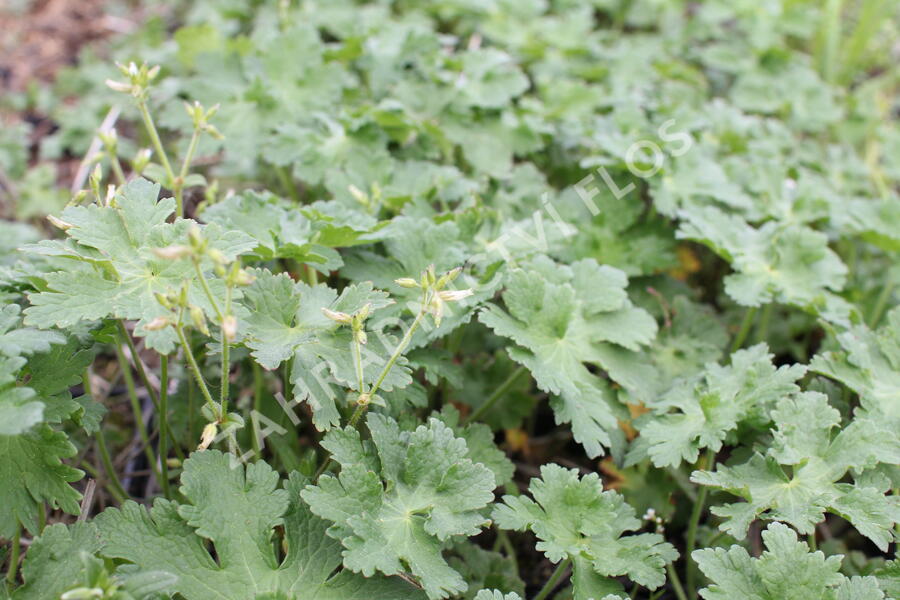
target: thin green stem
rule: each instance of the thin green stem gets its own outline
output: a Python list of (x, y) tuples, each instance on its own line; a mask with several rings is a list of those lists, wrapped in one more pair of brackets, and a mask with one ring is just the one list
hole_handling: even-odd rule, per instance
[(14, 586), (16, 580), (21, 547), (21, 536), (22, 528), (21, 524), (17, 521), (14, 535), (12, 539), (12, 545), (8, 570), (6, 579), (10, 589)]
[(667, 570), (672, 587), (678, 600), (688, 600), (680, 579), (676, 570), (671, 563), (667, 566)]
[(545, 584), (534, 598), (534, 600), (544, 600), (557, 586), (571, 563), (571, 559), (568, 557), (560, 562)]
[[(229, 397), (230, 373), (230, 359), (229, 355), (230, 349), (230, 343), (227, 336), (223, 320), (220, 324), (222, 330), (221, 334), (222, 356), (221, 374), (220, 397), (220, 402), (222, 409), (222, 415), (227, 414)], [(231, 316), (232, 287), (226, 283), (225, 316)]]
[(126, 182), (126, 178), (120, 162), (116, 154), (110, 154), (110, 161), (112, 169), (117, 181), (120, 185), (124, 185)]
[(838, 71), (837, 66), (837, 62), (840, 48), (841, 36), (841, 16), (844, 2), (841, 0), (827, 0), (825, 12), (825, 28), (824, 32), (822, 66), (824, 79), (830, 83), (834, 83)]
[(818, 549), (817, 541), (815, 532), (814, 531), (808, 535), (807, 539), (809, 548), (811, 552), (816, 552)]
[[(168, 158), (168, 156), (163, 146), (156, 127), (145, 101), (139, 100), (138, 106), (144, 125), (155, 149), (171, 186), (175, 187), (175, 175)], [(177, 217), (183, 217), (183, 206), (179, 201), (177, 204)]]
[[(161, 409), (159, 398), (154, 388), (151, 384), (150, 380), (142, 362), (139, 357), (134, 343), (126, 328), (124, 321), (120, 319), (117, 324), (121, 335), (125, 340), (130, 352), (135, 369), (141, 381), (145, 387), (157, 413), (160, 413)], [(173, 448), (178, 448), (178, 441), (170, 428), (167, 431), (168, 438), (167, 443), (171, 442)], [(176, 451), (180, 452), (180, 448)]]
[(43, 533), (47, 523), (47, 516), (46, 505), (42, 500), (38, 506), (39, 510), (38, 517), (38, 529), (39, 535)]
[(762, 310), (759, 321), (754, 332), (754, 338), (757, 343), (768, 341), (768, 335), (769, 327), (775, 304), (773, 303), (768, 303)]
[(869, 327), (873, 329), (877, 327), (889, 303), (895, 289), (896, 285), (892, 278), (886, 282), (879, 295), (873, 308), (872, 312), (867, 320)]
[(274, 170), (284, 191), (295, 203), (299, 203), (300, 199), (296, 189), (290, 176), (283, 167), (276, 166)]
[(379, 390), (381, 385), (396, 362), (410, 342), (415, 331), (422, 321), (426, 313), (425, 308), (428, 302), (424, 302), (423, 305), (409, 329), (408, 329), (386, 364), (372, 388), (368, 393), (372, 397)]
[(160, 360), (160, 383), (159, 424), (160, 431), (158, 452), (162, 475), (161, 484), (164, 496), (168, 499), (170, 498), (170, 489), (168, 459), (168, 434), (169, 430), (168, 423), (168, 355), (161, 355)]
[(148, 432), (143, 418), (143, 414), (137, 394), (134, 379), (122, 348), (124, 341), (120, 339), (119, 343), (115, 344), (115, 348), (125, 382), (130, 402), (134, 417), (136, 427), (142, 443), (143, 451), (148, 461), (150, 467), (157, 480), (161, 482), (161, 474), (158, 468), (156, 457), (153, 452)]
[(358, 386), (358, 390), (360, 394), (364, 393), (364, 377), (361, 354), (361, 343), (355, 331), (353, 334), (353, 350)]
[(108, 483), (107, 488), (116, 500), (121, 503), (130, 498), (129, 494), (125, 490), (114, 468), (108, 448), (101, 429), (94, 434), (95, 441), (106, 475), (105, 479)]
[(178, 338), (183, 350), (185, 357), (204, 398), (211, 411), (219, 419), (223, 418), (219, 405), (215, 402), (210, 393), (185, 335), (180, 317), (178, 321), (174, 326)]
[[(258, 414), (261, 414), (262, 400), (264, 385), (262, 370), (256, 361), (251, 361), (254, 386), (253, 411)], [(258, 459), (261, 457), (261, 450), (260, 441), (257, 434), (256, 427), (253, 428), (251, 443), (255, 458)]]
[(366, 411), (368, 404), (358, 404), (348, 423), (350, 427), (355, 427), (360, 419)]
[(733, 353), (742, 347), (752, 327), (757, 311), (757, 307), (748, 307), (739, 330), (734, 339), (730, 351)]
[(218, 304), (209, 287), (206, 279), (203, 274), (199, 259), (195, 257), (192, 261), (196, 273), (202, 288), (212, 307), (221, 325), (224, 320), (224, 316), (218, 305)]
[(512, 563), (512, 571), (516, 573), (519, 572), (517, 556), (515, 550), (507, 533), (503, 530), (498, 530), (498, 538), (505, 552), (507, 557)]
[(179, 217), (183, 212), (183, 193), (185, 180), (197, 149), (201, 131), (195, 127), (192, 135), (181, 169), (177, 177), (173, 182), (173, 188), (179, 213)]
[(510, 374), (507, 378), (492, 394), (487, 400), (467, 417), (466, 421), (473, 421), (478, 419), (488, 412), (510, 389), (527, 369), (523, 366), (520, 366)]
[[(101, 458), (106, 474), (107, 486), (110, 492), (120, 503), (125, 501), (129, 497), (117, 475), (116, 471), (112, 463), (110, 455), (101, 428), (94, 435), (95, 442)], [(90, 381), (90, 370), (86, 368), (83, 377), (83, 387), (86, 395), (93, 399), (94, 397)]]
[[(159, 409), (159, 404), (155, 389), (152, 386), (143, 365), (140, 359), (133, 341), (128, 333), (123, 320), (119, 319), (117, 322), (118, 329), (121, 336), (129, 349), (136, 372), (144, 385), (150, 398), (153, 403), (155, 408)], [(122, 367), (123, 371), (126, 370), (127, 363), (123, 363)]]
[[(696, 546), (697, 534), (701, 517), (704, 511), (709, 488), (706, 486), (701, 486), (690, 517), (687, 533), (686, 546), (686, 581), (689, 593), (692, 599), (697, 597), (695, 582), (697, 575), (697, 566), (692, 556), (692, 554)], [(710, 469), (714, 466), (715, 454), (714, 450), (708, 450), (704, 459), (702, 469)]]

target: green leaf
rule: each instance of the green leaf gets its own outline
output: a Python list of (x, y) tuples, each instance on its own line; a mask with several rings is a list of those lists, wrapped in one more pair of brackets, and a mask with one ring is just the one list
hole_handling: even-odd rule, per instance
[(627, 278), (621, 271), (586, 258), (569, 266), (559, 265), (544, 257), (537, 259), (527, 267), (510, 271), (503, 299), (507, 310), (491, 304), (480, 313), (480, 320), (500, 336), (511, 338), (518, 345), (509, 350), (510, 357), (529, 368), (540, 388), (554, 395), (552, 404), (558, 423), (571, 423), (575, 439), (584, 446), (589, 456), (597, 456), (613, 443), (612, 436), (618, 431), (618, 419), (623, 413), (606, 381), (589, 370), (585, 362), (606, 369), (610, 378), (627, 388), (636, 389), (642, 385), (640, 374), (653, 378), (654, 374), (638, 362), (635, 352), (653, 340), (657, 330), (657, 323), (647, 312), (632, 305), (626, 294)]
[(708, 548), (695, 551), (692, 556), (702, 571), (713, 582), (699, 593), (706, 600), (878, 600), (885, 598), (874, 577), (846, 577), (840, 573), (842, 555), (826, 557), (822, 552), (809, 552), (806, 544), (797, 540), (797, 535), (788, 526), (774, 522), (761, 534), (766, 548), (759, 558), (752, 558), (743, 547), (734, 545), (729, 548)]
[(873, 419), (886, 421), (893, 424), (900, 424), (900, 308), (895, 308), (890, 312), (881, 328), (876, 333), (861, 325), (853, 327), (836, 337), (843, 351), (827, 352), (817, 355), (810, 364), (810, 369), (839, 381), (859, 394), (863, 410)]
[(525, 592), (525, 586), (518, 573), (517, 565), (512, 557), (486, 550), (470, 542), (466, 541), (457, 545), (453, 550), (454, 554), (448, 561), (452, 568), (460, 572), (468, 584), (469, 588), (463, 596), (466, 600), (473, 600), (480, 593), (482, 588), (493, 588), (509, 594), (523, 596)]
[(849, 304), (834, 293), (843, 290), (848, 269), (829, 247), (827, 236), (806, 227), (770, 221), (758, 228), (752, 227), (739, 217), (727, 214), (713, 207), (680, 213), (684, 220), (678, 232), (678, 237), (702, 242), (730, 262), (735, 272), (725, 278), (725, 291), (738, 303), (745, 306), (758, 306), (772, 302), (794, 305), (837, 323), (848, 323), (851, 309)]
[(576, 600), (584, 600), (614, 592), (608, 577), (627, 576), (634, 581), (653, 590), (665, 584), (665, 565), (678, 557), (677, 551), (658, 534), (645, 533), (630, 535), (622, 535), (641, 528), (641, 522), (620, 494), (613, 491), (604, 491), (598, 475), (592, 473), (579, 479), (577, 470), (550, 464), (541, 467), (541, 479), (533, 478), (528, 489), (534, 500), (524, 496), (504, 496), (503, 503), (494, 508), (493, 517), (500, 528), (518, 530), (531, 530), (539, 539), (537, 546), (553, 564), (568, 557), (573, 560), (573, 577)]
[(452, 429), (455, 435), (465, 440), (468, 450), (467, 457), (476, 463), (481, 463), (493, 472), (497, 487), (501, 487), (511, 483), (516, 468), (509, 459), (496, 445), (494, 441), (494, 435), (489, 426), (482, 423), (474, 423), (460, 424), (460, 418), (459, 411), (451, 405), (445, 405), (441, 412), (433, 415)]
[(58, 332), (50, 331), (43, 331), (29, 327), (20, 327), (20, 307), (15, 304), (9, 304), (0, 309), (0, 353), (8, 357), (15, 357), (48, 351), (53, 344), (61, 344), (65, 342), (65, 337)]
[(80, 511), (79, 502), (81, 495), (68, 484), (80, 480), (84, 472), (63, 464), (62, 459), (74, 456), (77, 451), (64, 433), (55, 431), (46, 425), (40, 425), (32, 431), (16, 435), (0, 435), (0, 456), (5, 457), (0, 463), (0, 504), (5, 508), (0, 513), (0, 536), (10, 539), (16, 530), (17, 522), (33, 533), (38, 532), (38, 506), (44, 502), (69, 514), (77, 515)]
[[(212, 315), (213, 310), (200, 285), (190, 259), (167, 260), (156, 256), (152, 249), (187, 243), (187, 234), (194, 221), (182, 219), (167, 223), (176, 206), (172, 197), (157, 201), (161, 186), (137, 178), (117, 190), (114, 206), (76, 206), (65, 209), (60, 219), (71, 225), (66, 231), (69, 239), (65, 242), (46, 241), (26, 247), (35, 253), (72, 258), (66, 269), (46, 274), (46, 290), (28, 295), (32, 305), (26, 310), (26, 324), (44, 328), (54, 326), (62, 328), (109, 317), (139, 320), (134, 334), (147, 337), (147, 346), (166, 355), (174, 350), (176, 338), (171, 328), (149, 332), (142, 327), (168, 311), (158, 303), (155, 294), (177, 292), (185, 281), (197, 283), (189, 287), (188, 301)], [(210, 247), (219, 251), (228, 261), (254, 248), (254, 241), (241, 232), (225, 231), (214, 224), (202, 227), (202, 232)], [(209, 280), (209, 286), (220, 305), (224, 305), (225, 285), (220, 278)], [(204, 259), (204, 270), (209, 271), (212, 265), (208, 259)]]
[(494, 476), (487, 468), (468, 459), (466, 442), (440, 421), (433, 419), (411, 432), (401, 431), (397, 422), (370, 412), (367, 422), (372, 435), (372, 443), (363, 444), (353, 427), (329, 432), (322, 444), (342, 467), (339, 476), (323, 475), (316, 486), (308, 486), (301, 495), (316, 514), (335, 523), (328, 533), (342, 542), (345, 548), (343, 565), (368, 577), (378, 571), (392, 576), (408, 570), (420, 580), (429, 598), (443, 598), (466, 591), (467, 585), (459, 573), (450, 566), (441, 553), (448, 541), (477, 534), (487, 522), (482, 510), (493, 500)]
[(804, 534), (812, 533), (827, 511), (846, 518), (865, 536), (883, 550), (894, 540), (893, 527), (900, 518), (900, 498), (883, 494), (887, 490), (838, 482), (852, 469), (859, 471), (879, 463), (896, 464), (900, 461), (900, 444), (883, 425), (862, 418), (852, 422), (832, 439), (832, 431), (840, 422), (839, 413), (829, 406), (825, 395), (813, 392), (805, 392), (781, 399), (771, 414), (776, 426), (773, 443), (765, 454), (755, 453), (747, 462), (731, 467), (721, 466), (715, 471), (694, 471), (692, 481), (741, 496), (747, 502), (713, 506), (712, 513), (725, 519), (720, 529), (739, 539), (745, 536), (751, 521), (757, 518), (787, 522)]
[(732, 354), (730, 366), (708, 365), (702, 374), (679, 382), (652, 405), (653, 413), (640, 418), (637, 423), (641, 433), (641, 443), (657, 467), (678, 466), (683, 461), (693, 463), (697, 461), (700, 450), (707, 448), (719, 452), (727, 436), (742, 423), (754, 420), (760, 425), (767, 425), (769, 411), (780, 398), (800, 390), (795, 383), (806, 373), (802, 365), (783, 366), (776, 369), (771, 362), (773, 357), (764, 343), (745, 350), (740, 350)]
[[(158, 497), (150, 511), (130, 500), (120, 509), (109, 509), (96, 518), (102, 544), (101, 555), (133, 563), (140, 571), (157, 571), (178, 576), (170, 591), (190, 600), (269, 598), (308, 600), (416, 599), (421, 595), (403, 580), (378, 577), (364, 579), (345, 570), (334, 572), (340, 565), (340, 544), (325, 535), (327, 524), (311, 514), (298, 494), (307, 481), (295, 473), (279, 490), (279, 475), (263, 462), (241, 465), (236, 457), (215, 451), (196, 452), (185, 462), (181, 491), (189, 502), (181, 505)], [(282, 560), (277, 559), (273, 544), (276, 540), (284, 544), (287, 552)], [(274, 527), (284, 528), (284, 540), (277, 538)], [(215, 556), (209, 553), (207, 542), (215, 548)]]
[(69, 526), (59, 523), (47, 526), (40, 536), (36, 537), (28, 550), (22, 569), (25, 584), (15, 590), (12, 595), (13, 600), (40, 600), (55, 599), (78, 582), (82, 565), (81, 552), (92, 554), (101, 548), (96, 526), (92, 523), (79, 522)]

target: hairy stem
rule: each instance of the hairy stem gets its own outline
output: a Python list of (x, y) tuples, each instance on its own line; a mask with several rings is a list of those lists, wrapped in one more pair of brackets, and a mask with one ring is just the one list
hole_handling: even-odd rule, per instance
[(183, 216), (183, 194), (185, 179), (187, 175), (197, 148), (200, 136), (200, 130), (195, 127), (181, 169), (177, 177), (173, 181), (173, 191), (175, 195), (178, 212), (178, 216)]
[(895, 289), (896, 285), (892, 277), (887, 280), (879, 295), (873, 308), (872, 312), (867, 321), (870, 328), (875, 329), (880, 321), (887, 307)]
[(220, 420), (223, 418), (220, 407), (215, 401), (210, 393), (185, 335), (180, 317), (178, 321), (174, 326), (175, 329), (189, 366), (194, 376), (194, 378), (207, 404), (214, 415)]
[(218, 304), (209, 287), (201, 267), (199, 259), (195, 257), (192, 260), (196, 274), (203, 290), (213, 309), (221, 325), (224, 320), (224, 316), (218, 305)]
[[(701, 486), (695, 502), (694, 503), (688, 526), (686, 544), (686, 582), (691, 599), (697, 598), (695, 582), (697, 574), (697, 566), (692, 556), (692, 554), (696, 546), (697, 533), (701, 517), (705, 508), (706, 500), (709, 489), (707, 486)], [(714, 450), (708, 450), (703, 461), (702, 469), (710, 469), (714, 466), (715, 454)]]
[(534, 600), (544, 600), (557, 586), (571, 563), (571, 559), (567, 557), (567, 558), (561, 561), (545, 584), (534, 598)]
[[(130, 497), (125, 490), (113, 466), (101, 427), (94, 435), (95, 442), (103, 464), (110, 493), (121, 503)], [(86, 395), (93, 399), (94, 397), (90, 382), (90, 370), (86, 368), (83, 377), (83, 387)]]
[[(138, 106), (143, 122), (154, 148), (159, 156), (160, 161), (169, 181), (169, 185), (175, 187), (175, 175), (168, 158), (168, 156), (163, 146), (157, 129), (145, 101), (139, 100)], [(183, 205), (179, 200), (177, 203), (177, 217), (183, 217)]]
[(170, 497), (170, 488), (168, 462), (168, 434), (169, 430), (168, 423), (168, 355), (161, 355), (160, 376), (159, 428), (160, 430), (158, 452), (162, 478), (161, 483), (163, 494), (168, 500)]
[(672, 587), (678, 600), (688, 600), (676, 569), (671, 564), (667, 565), (667, 570)]
[(161, 474), (158, 467), (156, 457), (151, 446), (148, 431), (144, 422), (142, 409), (138, 398), (134, 381), (129, 365), (122, 349), (122, 344), (126, 342), (120, 338), (119, 343), (115, 344), (116, 353), (119, 361), (126, 386), (137, 430), (142, 443), (142, 448), (151, 469), (158, 482), (161, 481)]
[[(251, 360), (254, 387), (253, 406), (253, 411), (261, 415), (262, 400), (264, 385), (262, 371), (256, 360)], [(251, 438), (251, 442), (254, 455), (257, 460), (261, 457), (261, 448), (257, 430), (254, 426)]]
[(748, 307), (741, 325), (740, 328), (733, 341), (730, 351), (732, 353), (736, 351), (742, 347), (752, 327), (757, 311), (757, 307)]
[[(227, 414), (228, 407), (230, 376), (230, 360), (229, 355), (230, 347), (230, 343), (227, 337), (223, 319), (220, 324), (221, 328), (222, 361), (221, 368), (220, 402), (222, 414)], [(228, 284), (226, 288), (225, 316), (231, 316), (231, 308), (232, 288)]]
[(408, 329), (398, 345), (395, 349), (381, 373), (370, 391), (368, 392), (370, 396), (374, 396), (380, 387), (394, 365), (410, 342), (415, 331), (422, 321), (426, 313), (425, 310), (427, 303), (423, 303), (423, 305), (409, 329)]
[(6, 578), (10, 591), (16, 582), (21, 545), (21, 532), (22, 528), (21, 524), (17, 522), (15, 532), (13, 537), (8, 570)]
[[(129, 349), (135, 369), (140, 379), (147, 391), (155, 410), (159, 413), (161, 410), (160, 402), (157, 394), (150, 381), (142, 361), (140, 359), (134, 343), (125, 326), (124, 320), (119, 319), (118, 323), (119, 331), (124, 338)], [(167, 430), (168, 440), (180, 455), (180, 450), (179, 445), (174, 433), (171, 430)]]
[(361, 344), (355, 331), (353, 334), (353, 350), (358, 386), (358, 390), (360, 394), (364, 393), (364, 376), (361, 355)]

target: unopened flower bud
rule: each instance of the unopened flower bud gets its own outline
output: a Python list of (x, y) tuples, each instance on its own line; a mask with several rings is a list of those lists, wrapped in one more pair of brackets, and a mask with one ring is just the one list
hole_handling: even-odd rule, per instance
[(186, 257), (192, 254), (192, 250), (189, 246), (183, 245), (171, 245), (163, 248), (153, 248), (152, 251), (157, 257), (167, 260), (174, 260)]
[(154, 294), (158, 303), (164, 307), (168, 309), (172, 309), (172, 302), (168, 296), (158, 292)]
[(224, 140), (225, 136), (213, 125), (209, 124), (206, 124), (203, 129), (207, 133), (212, 137), (217, 140)]
[(224, 264), (228, 262), (225, 256), (222, 252), (215, 248), (210, 248), (207, 250), (207, 254), (211, 260), (218, 264)]
[(206, 321), (205, 315), (203, 311), (200, 307), (194, 305), (190, 307), (189, 312), (194, 326), (201, 332), (206, 335), (210, 335), (210, 333)]
[(69, 229), (73, 227), (73, 224), (67, 222), (52, 215), (47, 216), (48, 221), (56, 227), (64, 231)]
[(69, 205), (79, 205), (87, 198), (88, 192), (85, 190), (79, 190), (72, 198), (69, 203)]
[(365, 345), (367, 342), (367, 335), (364, 329), (359, 329), (353, 332), (356, 341), (360, 344)]
[(350, 184), (348, 188), (349, 193), (361, 204), (364, 206), (369, 206), (369, 197), (362, 191), (354, 185)]
[(233, 272), (231, 276), (233, 284), (237, 286), (246, 286), (250, 285), (255, 281), (255, 277), (245, 270), (238, 268)]
[(333, 311), (326, 308), (322, 308), (323, 314), (328, 318), (339, 323), (346, 324), (350, 324), (352, 320), (351, 315), (343, 312)]
[(201, 435), (201, 441), (198, 447), (198, 450), (206, 450), (212, 443), (214, 441), (218, 431), (217, 425), (214, 423), (208, 423), (204, 428)]
[(138, 174), (142, 173), (149, 163), (152, 155), (151, 150), (146, 148), (138, 151), (132, 162), (132, 169)]
[(402, 287), (407, 288), (415, 288), (419, 287), (419, 283), (415, 279), (406, 277), (406, 278), (395, 279), (395, 282)]
[(236, 338), (238, 325), (236, 317), (233, 315), (226, 315), (223, 320), (222, 325), (222, 330), (227, 341), (231, 342)]
[(461, 272), (463, 267), (457, 267), (446, 273), (437, 281), (436, 286), (437, 289), (441, 289), (456, 279)]
[(466, 289), (462, 290), (446, 290), (437, 292), (438, 297), (445, 302), (452, 302), (464, 299), (473, 295), (473, 291), (470, 289)]
[(165, 316), (158, 316), (153, 319), (148, 323), (143, 326), (143, 329), (147, 331), (157, 331), (165, 329), (173, 324), (170, 318)]
[(190, 227), (188, 233), (188, 237), (192, 247), (196, 250), (203, 250), (205, 243), (200, 227), (195, 224)]
[(115, 81), (111, 79), (106, 79), (105, 83), (108, 87), (115, 91), (125, 93), (131, 93), (132, 89), (132, 85), (128, 83), (121, 82)]

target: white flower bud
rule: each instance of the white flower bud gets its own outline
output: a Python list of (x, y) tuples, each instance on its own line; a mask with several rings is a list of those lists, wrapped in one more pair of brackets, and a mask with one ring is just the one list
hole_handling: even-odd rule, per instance
[(147, 331), (157, 331), (162, 330), (172, 325), (172, 320), (168, 317), (164, 316), (160, 316), (153, 319), (148, 323), (143, 326), (143, 329)]
[(238, 325), (236, 317), (233, 315), (226, 315), (222, 324), (222, 330), (227, 341), (231, 342), (236, 338)]
[(52, 215), (47, 216), (48, 221), (56, 227), (62, 230), (67, 230), (73, 227), (73, 224), (69, 223), (58, 218)]
[(404, 278), (396, 279), (395, 282), (402, 287), (407, 288), (415, 288), (419, 287), (419, 283), (414, 279), (406, 277), (408, 278)]
[(463, 290), (446, 290), (437, 292), (437, 296), (442, 300), (446, 302), (452, 302), (464, 299), (473, 295), (473, 289), (465, 289)]
[(346, 324), (350, 324), (352, 320), (352, 316), (348, 314), (343, 312), (333, 311), (326, 308), (322, 308), (323, 314), (328, 318), (339, 323)]
[(152, 251), (157, 257), (167, 260), (174, 260), (186, 257), (192, 254), (192, 250), (189, 246), (183, 245), (171, 245), (163, 248), (153, 248)]
[(198, 450), (206, 450), (212, 443), (214, 441), (218, 431), (217, 425), (214, 423), (208, 423), (204, 428), (201, 435), (201, 441), (198, 447)]
[(206, 321), (205, 315), (203, 311), (200, 307), (194, 305), (190, 307), (189, 312), (194, 326), (201, 332), (206, 335), (210, 335), (210, 333)]
[(107, 79), (105, 83), (110, 88), (115, 91), (120, 92), (127, 93), (131, 93), (132, 89), (132, 85), (127, 83), (119, 82), (109, 79)]

